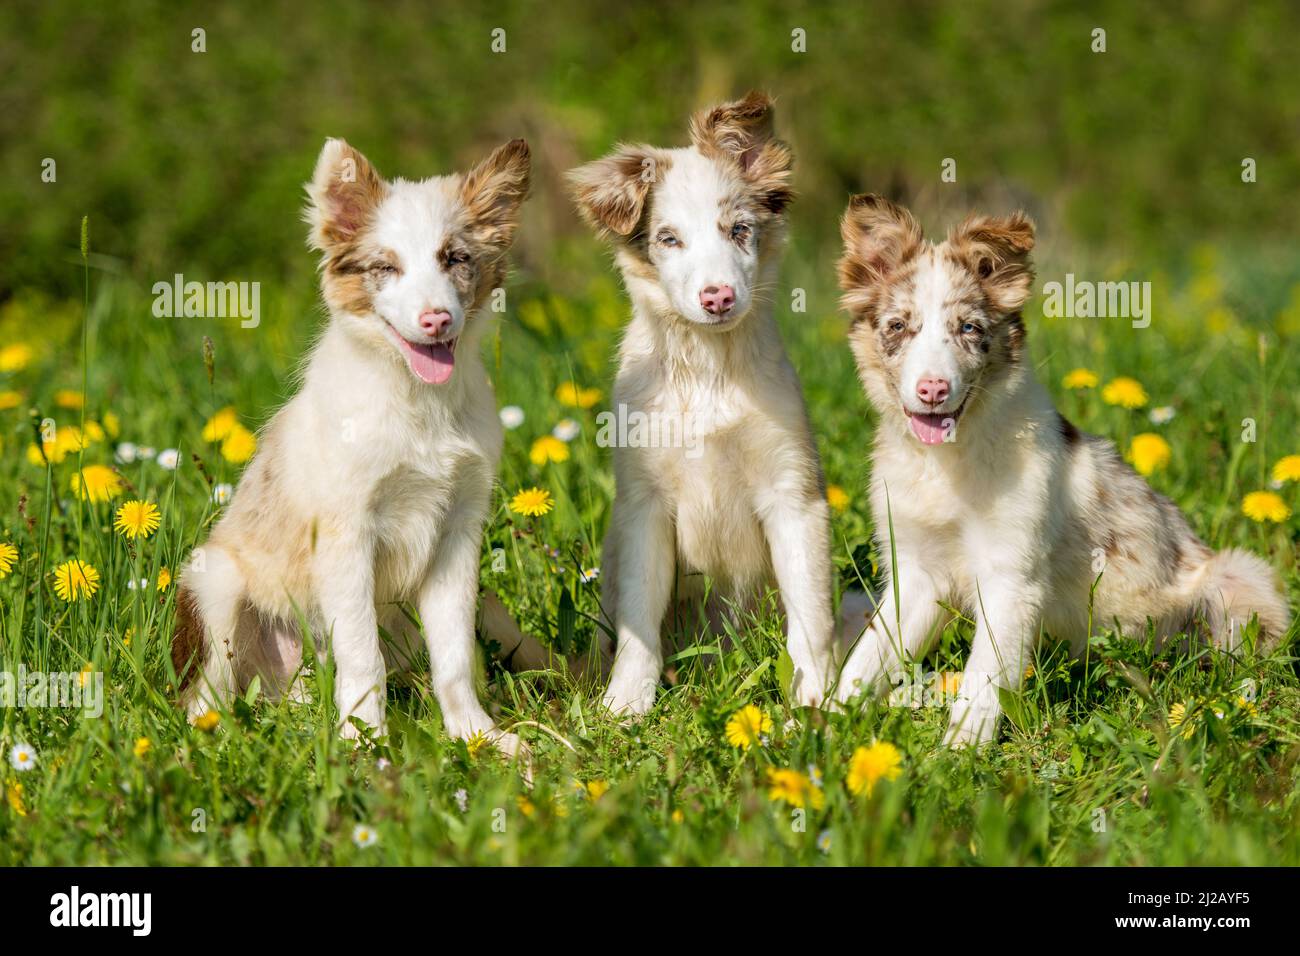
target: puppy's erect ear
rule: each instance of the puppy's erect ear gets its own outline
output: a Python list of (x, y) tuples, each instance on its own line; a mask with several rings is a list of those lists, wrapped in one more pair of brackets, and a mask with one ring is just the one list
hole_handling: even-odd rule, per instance
[(611, 234), (623, 237), (631, 236), (642, 217), (646, 199), (653, 184), (661, 177), (669, 162), (668, 157), (660, 151), (645, 145), (620, 145), (608, 156), (569, 171), (567, 175), (573, 197), (584, 218), (602, 235)]
[(1035, 241), (1034, 224), (1023, 211), (1004, 217), (972, 216), (955, 228), (948, 237), (948, 243), (953, 253), (978, 279), (987, 299), (999, 312), (1012, 313), (1021, 309), (1032, 293), (1033, 272), (1029, 257)]
[(319, 156), (312, 180), (306, 187), (309, 201), (304, 217), (310, 226), (309, 242), (314, 248), (325, 251), (350, 243), (368, 224), (374, 212), (387, 194), (388, 186), (366, 158), (342, 139), (332, 138), (327, 140)]
[(695, 115), (691, 120), (690, 133), (692, 144), (703, 154), (726, 156), (738, 164), (744, 177), (754, 190), (760, 204), (775, 214), (779, 214), (794, 196), (789, 181), (792, 163), (792, 153), (788, 146), (775, 138), (773, 124), (773, 100), (764, 92), (752, 91), (739, 101), (723, 104)]
[(862, 194), (853, 196), (841, 221), (841, 232), (845, 251), (839, 263), (839, 280), (841, 288), (845, 293), (845, 305), (852, 308), (850, 300), (854, 293), (879, 285), (921, 249), (924, 239), (921, 228), (909, 211), (878, 195)]
[(461, 187), (461, 197), (469, 218), (469, 228), (475, 242), (498, 253), (504, 253), (513, 240), (518, 221), (519, 208), (529, 191), (530, 179), (530, 151), (525, 139), (516, 139), (498, 147), (484, 160), (465, 175)]

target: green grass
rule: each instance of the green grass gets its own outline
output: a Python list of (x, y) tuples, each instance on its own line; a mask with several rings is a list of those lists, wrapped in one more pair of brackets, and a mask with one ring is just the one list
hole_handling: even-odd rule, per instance
[[(87, 304), (20, 295), (0, 310), (0, 347), (24, 341), (36, 351), (27, 367), (0, 374), (0, 388), (23, 396), (0, 416), (0, 540), (16, 544), (20, 557), (0, 585), (0, 655), (6, 669), (105, 672), (105, 712), (98, 720), (63, 709), (0, 709), (7, 801), (0, 805), (0, 863), (998, 864), (1300, 864), (1300, 683), (1289, 655), (1236, 661), (1202, 652), (1153, 652), (1142, 640), (1120, 640), (1099, 625), (1085, 663), (1046, 648), (997, 745), (975, 754), (940, 748), (946, 708), (871, 705), (852, 715), (792, 711), (783, 692), (780, 624), (771, 609), (743, 623), (719, 653), (679, 655), (674, 682), (642, 724), (624, 727), (601, 712), (597, 688), (570, 685), (552, 673), (509, 674), (485, 665), (483, 692), (492, 709), (532, 744), (536, 773), (532, 790), (494, 754), (445, 738), (425, 674), (390, 683), (388, 742), (357, 752), (333, 737), (328, 664), (309, 665), (310, 702), (291, 706), (244, 695), (209, 734), (189, 726), (172, 702), (168, 649), (174, 589), (153, 590), (160, 568), (177, 569), (218, 513), (210, 488), (239, 474), (200, 433), (210, 414), (234, 404), (247, 425), (260, 425), (280, 400), (319, 314), (310, 288), (287, 288), (263, 299), (268, 313), (256, 331), (217, 321), (151, 318), (148, 300), (129, 284), (92, 273)], [(1126, 442), (1139, 431), (1159, 431), (1173, 448), (1171, 462), (1150, 480), (1179, 503), (1211, 545), (1252, 547), (1281, 568), (1294, 602), (1299, 521), (1257, 525), (1240, 513), (1243, 494), (1266, 487), (1272, 462), (1297, 447), (1296, 293), (1284, 285), (1260, 288), (1245, 265), (1204, 249), (1170, 265), (1171, 278), (1158, 283), (1153, 327), (1134, 331), (1125, 321), (1028, 318), (1034, 362), (1080, 427)], [(615, 281), (592, 244), (584, 267), (593, 279), (582, 296), (559, 297), (525, 271), (511, 281), (511, 309), (487, 352), (502, 403), (522, 406), (527, 421), (507, 436), (496, 508), (484, 546), (482, 576), (534, 632), (560, 642), (590, 640), (599, 587), (581, 583), (575, 569), (595, 567), (614, 489), (608, 451), (595, 446), (594, 412), (561, 407), (554, 388), (568, 379), (609, 392), (611, 352), (624, 311)], [(828, 479), (850, 495), (832, 528), (838, 587), (877, 577), (864, 491), (873, 421), (852, 370), (825, 258), (792, 250), (783, 282), (809, 290), (808, 312), (780, 316), (788, 347), (802, 376)], [(84, 388), (86, 420), (120, 422), (120, 441), (183, 450), (175, 472), (150, 461), (119, 466), (132, 489), (115, 503), (85, 504), (69, 493), (79, 454), (45, 468), (26, 455), (40, 418), (78, 425), (84, 412), (57, 407), (56, 390)], [(1138, 377), (1152, 397), (1148, 408), (1129, 412), (1104, 405), (1097, 391), (1065, 392), (1059, 380), (1073, 366)], [(845, 786), (853, 750), (878, 738), (899, 748), (903, 772), (862, 797)], [(825, 805), (802, 816), (768, 798), (768, 770), (819, 772)], [(111, 529), (113, 506), (135, 495), (160, 504), (161, 530), (134, 546)], [(538, 468), (528, 458), (529, 444), (567, 415), (583, 425), (569, 461)], [(741, 752), (725, 742), (727, 717), (752, 702), (774, 721), (765, 744)], [(100, 571), (99, 591), (70, 605), (54, 593), (52, 569), (77, 556)], [(921, 670), (960, 671), (972, 628), (958, 618)], [(517, 489), (538, 485), (555, 493), (557, 509), (536, 521), (511, 516), (504, 504)], [(36, 748), (37, 768), (21, 773), (8, 766), (8, 750), (19, 741)], [(113, 462), (108, 436), (80, 452), (84, 464)], [(1174, 420), (1156, 427), (1145, 414), (1152, 405), (1173, 405)], [(378, 843), (361, 848), (351, 839), (357, 823), (375, 828)], [(212, 383), (203, 364), (203, 336), (216, 342)], [(1228, 307), (1244, 300), (1292, 304), (1279, 310)], [(1238, 702), (1247, 680), (1257, 689), (1254, 711)], [(1241, 441), (1244, 418), (1257, 421), (1256, 442)], [(574, 783), (610, 785), (596, 801)], [(1188, 714), (1175, 731), (1168, 719), (1176, 703)], [(1300, 512), (1295, 483), (1279, 491)]]

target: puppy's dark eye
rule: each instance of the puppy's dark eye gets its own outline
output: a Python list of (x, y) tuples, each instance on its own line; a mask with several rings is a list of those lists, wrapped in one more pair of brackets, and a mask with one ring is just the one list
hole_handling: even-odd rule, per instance
[(370, 267), (371, 271), (383, 275), (391, 275), (396, 274), (399, 270), (395, 264), (387, 262), (377, 262)]
[(752, 229), (748, 223), (740, 222), (732, 226), (730, 234), (732, 239), (738, 241), (746, 241), (752, 233)]
[(902, 320), (896, 319), (888, 323), (888, 331), (895, 333), (899, 333), (905, 330), (906, 325)]
[(680, 242), (676, 236), (670, 230), (661, 230), (656, 237), (656, 241), (661, 245), (668, 247), (675, 247), (680, 246)]
[(470, 257), (468, 253), (462, 250), (454, 250), (447, 253), (446, 258), (447, 265), (452, 267), (466, 264), (470, 262)]

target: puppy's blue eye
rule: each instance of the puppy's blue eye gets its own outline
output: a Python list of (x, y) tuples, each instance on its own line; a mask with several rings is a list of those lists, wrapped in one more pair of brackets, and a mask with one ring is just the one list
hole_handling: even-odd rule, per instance
[(669, 247), (674, 247), (679, 245), (679, 241), (675, 235), (670, 232), (665, 231), (660, 233), (657, 237), (657, 241), (662, 245)]
[(963, 334), (975, 334), (981, 331), (977, 325), (971, 322), (965, 322), (962, 326), (961, 330)]
[(731, 238), (738, 240), (743, 240), (748, 238), (751, 232), (751, 227), (745, 223), (736, 223), (731, 230)]

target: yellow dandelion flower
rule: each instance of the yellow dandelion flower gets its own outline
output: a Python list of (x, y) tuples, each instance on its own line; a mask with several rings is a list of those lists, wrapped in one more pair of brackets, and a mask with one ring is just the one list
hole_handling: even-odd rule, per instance
[(1068, 389), (1077, 390), (1095, 388), (1099, 381), (1098, 376), (1091, 370), (1084, 368), (1075, 368), (1064, 376), (1061, 384)]
[(554, 504), (553, 499), (549, 491), (534, 487), (526, 490), (519, 491), (512, 499), (509, 506), (511, 511), (525, 516), (536, 517), (548, 514), (552, 509)]
[(241, 427), (236, 411), (233, 406), (229, 406), (217, 412), (204, 426), (202, 433), (202, 440), (210, 443), (224, 440), (234, 427)]
[(895, 746), (887, 742), (875, 741), (868, 747), (857, 747), (851, 759), (849, 772), (846, 783), (852, 794), (870, 796), (879, 780), (895, 780), (901, 773), (902, 756)]
[(1187, 706), (1181, 702), (1177, 702), (1169, 708), (1168, 719), (1169, 727), (1176, 731), (1182, 726), (1182, 737), (1189, 740), (1194, 732), (1194, 726), (1187, 721)]
[(1282, 457), (1274, 466), (1272, 472), (1272, 479), (1277, 482), (1300, 481), (1300, 453)]
[(1130, 377), (1118, 377), (1107, 383), (1102, 390), (1102, 399), (1108, 404), (1115, 405), (1128, 409), (1140, 408), (1148, 402), (1148, 396), (1144, 388), (1137, 380)]
[(152, 748), (152, 743), (148, 737), (140, 737), (136, 739), (133, 748), (133, 754), (138, 759), (143, 758)]
[(25, 343), (14, 343), (0, 348), (0, 372), (17, 372), (25, 368), (30, 362), (34, 355), (34, 350)]
[(799, 808), (809, 806), (814, 809), (820, 809), (824, 806), (825, 796), (822, 790), (814, 785), (808, 775), (798, 771), (789, 769), (768, 769), (769, 794), (769, 799), (774, 802), (784, 802), (791, 806)]
[(672, 810), (671, 818), (674, 824), (680, 824), (684, 822), (685, 818), (684, 812), (679, 808)]
[(849, 495), (845, 492), (843, 488), (837, 485), (828, 485), (826, 489), (826, 498), (830, 507), (837, 512), (844, 512), (848, 507), (850, 503)]
[(86, 687), (89, 683), (91, 678), (94, 673), (94, 665), (89, 661), (84, 664), (78, 675), (78, 683), (80, 687)]
[(27, 811), (23, 799), (24, 788), (22, 784), (16, 781), (11, 781), (6, 784), (6, 795), (7, 801), (11, 809), (19, 816), (27, 816)]
[(526, 795), (520, 795), (516, 797), (516, 802), (519, 810), (526, 818), (530, 818), (534, 815), (536, 808), (532, 801)]
[(93, 502), (107, 501), (121, 494), (123, 489), (122, 480), (112, 468), (101, 465), (88, 465), (72, 476), (71, 488), (79, 499), (87, 497)]
[(750, 704), (735, 712), (728, 720), (725, 727), (725, 736), (730, 745), (745, 751), (760, 741), (761, 736), (771, 732), (773, 725), (772, 718), (755, 705)]
[(81, 409), (84, 405), (84, 396), (81, 392), (69, 389), (62, 389), (55, 392), (54, 401), (57, 407), (72, 410), (76, 410)]
[(938, 672), (935, 678), (935, 688), (944, 697), (955, 696), (958, 692), (964, 675), (961, 671)]
[(530, 459), (534, 465), (540, 467), (550, 462), (565, 462), (571, 457), (567, 443), (552, 435), (545, 435), (535, 440), (532, 445), (529, 454)]
[(9, 410), (17, 407), (23, 402), (23, 396), (20, 392), (9, 390), (4, 391), (0, 391), (0, 410)]
[(0, 542), (0, 579), (5, 578), (11, 571), (18, 558), (18, 551), (15, 545), (9, 542)]
[(555, 397), (562, 405), (587, 409), (592, 408), (602, 397), (602, 393), (599, 389), (581, 387), (572, 382), (566, 382), (558, 386), (555, 393)]
[(1258, 710), (1256, 703), (1243, 696), (1237, 697), (1237, 707), (1249, 717), (1256, 717)]
[(237, 423), (230, 428), (222, 440), (221, 447), (221, 454), (229, 462), (236, 464), (241, 464), (249, 460), (256, 450), (257, 444), (256, 436), (244, 426)]
[(82, 450), (90, 444), (77, 426), (57, 426), (52, 436), (43, 440), (40, 448), (35, 444), (30, 445), (27, 452), (28, 460), (34, 465), (43, 467), (47, 461), (56, 464), (61, 462), (70, 454)]
[(172, 582), (172, 574), (168, 567), (162, 567), (159, 572), (156, 587), (157, 591), (164, 591), (169, 587)]
[(205, 732), (212, 732), (220, 724), (220, 715), (217, 711), (209, 709), (205, 713), (194, 718), (193, 723), (194, 727)]
[(99, 573), (94, 567), (78, 559), (72, 559), (58, 566), (54, 572), (56, 594), (65, 602), (71, 602), (84, 597), (88, 599), (95, 594), (99, 586)]
[(465, 741), (469, 756), (471, 760), (477, 760), (479, 754), (491, 744), (490, 738), (482, 731), (478, 731)]
[(92, 420), (87, 420), (84, 424), (86, 445), (105, 440), (105, 431), (100, 424)]
[(1156, 433), (1140, 433), (1132, 439), (1126, 458), (1141, 475), (1149, 476), (1157, 470), (1165, 468), (1171, 459), (1172, 449), (1165, 439)]
[(109, 436), (115, 438), (119, 436), (120, 432), (120, 418), (113, 412), (107, 411), (102, 415), (103, 426)]
[(1287, 520), (1291, 513), (1290, 509), (1279, 495), (1269, 491), (1254, 491), (1245, 496), (1242, 503), (1242, 511), (1248, 517), (1257, 522), (1271, 521), (1277, 524)]
[(130, 500), (118, 507), (114, 524), (118, 532), (129, 538), (148, 537), (160, 526), (160, 511), (154, 503), (140, 500)]
[(589, 800), (593, 803), (599, 800), (610, 788), (609, 782), (603, 780), (593, 780), (586, 783), (585, 788)]

